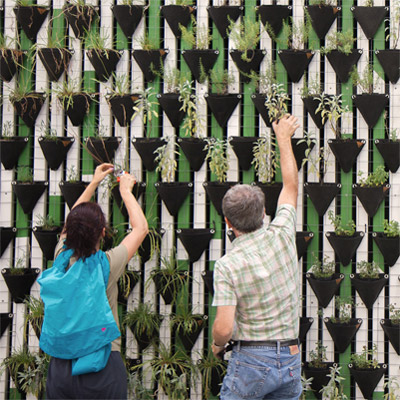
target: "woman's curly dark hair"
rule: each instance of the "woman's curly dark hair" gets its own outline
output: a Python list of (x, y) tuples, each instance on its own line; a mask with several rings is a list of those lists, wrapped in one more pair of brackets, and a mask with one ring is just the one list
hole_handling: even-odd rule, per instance
[(83, 202), (72, 209), (67, 218), (65, 225), (66, 238), (65, 243), (66, 247), (74, 250), (74, 255), (79, 258), (84, 258), (88, 257), (96, 252), (96, 246), (102, 234), (103, 230), (106, 226), (106, 219), (100, 207), (97, 203), (89, 202)]

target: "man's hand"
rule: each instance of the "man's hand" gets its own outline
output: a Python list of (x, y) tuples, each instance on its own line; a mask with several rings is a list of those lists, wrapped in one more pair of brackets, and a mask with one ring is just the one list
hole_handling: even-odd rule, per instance
[(223, 359), (223, 357), (225, 353), (225, 346), (218, 346), (213, 343), (211, 346), (212, 350), (213, 353), (215, 357), (219, 359)]
[(108, 163), (104, 163), (96, 167), (92, 181), (93, 182), (97, 184), (98, 184), (109, 174), (114, 170), (113, 164)]
[(281, 118), (277, 123), (275, 120), (272, 124), (274, 130), (278, 141), (282, 139), (290, 139), (293, 135), (296, 130), (296, 129), (301, 125), (297, 124), (298, 118), (293, 116), (289, 114), (287, 114)]

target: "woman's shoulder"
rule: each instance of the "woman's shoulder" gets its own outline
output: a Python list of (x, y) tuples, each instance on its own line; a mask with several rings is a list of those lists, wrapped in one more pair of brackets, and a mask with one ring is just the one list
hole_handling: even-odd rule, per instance
[(124, 267), (128, 262), (128, 252), (126, 246), (122, 244), (119, 245), (105, 252), (106, 255), (110, 263), (110, 267), (123, 265)]

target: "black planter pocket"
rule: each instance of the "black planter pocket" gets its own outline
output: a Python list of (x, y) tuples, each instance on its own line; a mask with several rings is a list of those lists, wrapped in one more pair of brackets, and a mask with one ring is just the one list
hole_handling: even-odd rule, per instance
[(19, 157), (26, 146), (28, 142), (29, 138), (27, 137), (15, 137), (4, 139), (4, 137), (0, 137), (0, 150), (1, 162), (6, 170), (11, 170), (17, 165)]
[(38, 50), (39, 56), (44, 66), (49, 77), (50, 81), (54, 82), (58, 81), (62, 74), (67, 70), (73, 53), (69, 50), (64, 48), (42, 48)]
[(43, 254), (44, 258), (47, 260), (54, 260), (54, 251), (57, 244), (59, 235), (61, 232), (61, 228), (56, 228), (52, 230), (45, 230), (40, 227), (34, 227), (33, 232), (35, 237), (38, 242)]
[(59, 97), (60, 102), (71, 122), (73, 126), (80, 126), (83, 122), (84, 118), (89, 111), (90, 106), (92, 99), (90, 95), (83, 93), (76, 93), (78, 94), (72, 95), (70, 99), (65, 97)]
[(133, 138), (132, 141), (133, 145), (141, 158), (144, 165), (147, 171), (154, 171), (158, 165), (155, 162), (156, 155), (154, 152), (160, 147), (166, 144), (165, 140), (161, 138)]
[(367, 308), (368, 309), (372, 309), (374, 302), (375, 302), (384, 286), (388, 283), (389, 277), (387, 274), (379, 274), (379, 278), (375, 279), (364, 279), (360, 278), (360, 274), (351, 274), (350, 277), (352, 284), (361, 298)]
[(158, 229), (156, 230), (151, 230), (146, 236), (139, 248), (138, 252), (140, 259), (143, 264), (150, 260), (155, 252), (159, 249), (162, 237), (166, 231), (163, 229)]
[(222, 207), (222, 202), (223, 198), (228, 190), (233, 186), (237, 184), (237, 182), (203, 182), (203, 187), (204, 187), (208, 197), (215, 208), (217, 212), (221, 217), (223, 216)]
[(322, 129), (326, 121), (324, 122), (322, 121), (321, 112), (316, 112), (320, 104), (319, 100), (312, 97), (303, 97), (302, 100), (305, 107), (318, 129)]
[(66, 158), (68, 152), (75, 140), (74, 138), (63, 137), (59, 137), (56, 139), (47, 139), (43, 137), (38, 138), (39, 143), (49, 167), (52, 170), (56, 170), (60, 167), (62, 163)]
[(139, 335), (133, 328), (129, 327), (134, 335), (141, 353), (142, 352), (148, 348), (151, 344), (156, 343), (158, 342), (159, 338), (159, 328), (153, 328), (152, 332), (148, 333), (144, 332)]
[(328, 318), (325, 318), (324, 321), (325, 325), (329, 332), (339, 353), (343, 353), (347, 348), (356, 334), (360, 327), (362, 323), (362, 319), (351, 318), (348, 323), (342, 323), (338, 322), (334, 323)]
[(213, 277), (214, 271), (206, 270), (204, 271), (202, 271), (201, 275), (206, 287), (207, 291), (213, 296), (214, 294), (213, 281)]
[(389, 193), (390, 184), (387, 184), (383, 186), (375, 187), (363, 187), (357, 184), (353, 184), (353, 189), (354, 193), (360, 201), (363, 206), (369, 217), (373, 217), (376, 213), (380, 205), (384, 199)]
[(321, 390), (323, 387), (327, 385), (330, 379), (327, 375), (330, 374), (330, 367), (332, 367), (336, 364), (324, 362), (324, 368), (320, 368), (310, 367), (308, 362), (304, 362), (303, 371), (306, 379), (313, 378), (311, 382), (311, 388), (314, 394), (317, 399), (322, 399), (322, 395)]
[(40, 93), (36, 93), (31, 95), (28, 95), (19, 100), (13, 101), (13, 105), (17, 113), (25, 123), (28, 127), (32, 128), (33, 127), (43, 105), (45, 100), (45, 96)]
[(141, 273), (140, 271), (127, 270), (121, 277), (118, 281), (118, 303), (126, 304), (129, 296), (133, 290), (140, 279)]
[(341, 184), (337, 183), (310, 183), (306, 182), (304, 185), (304, 192), (308, 195), (316, 210), (319, 216), (323, 216), (329, 207), (333, 200), (340, 192), (341, 188)]
[(89, 60), (94, 68), (99, 80), (102, 82), (106, 82), (111, 77), (112, 73), (116, 71), (116, 67), (121, 57), (121, 53), (115, 50), (107, 49), (103, 50), (99, 49), (91, 49), (86, 52)]
[(87, 187), (89, 183), (80, 181), (75, 182), (71, 182), (61, 181), (59, 184), (60, 189), (63, 196), (67, 204), (70, 209), (72, 208), (76, 201), (84, 191), (86, 187)]
[(208, 250), (210, 242), (215, 232), (215, 229), (199, 228), (188, 229), (177, 229), (177, 236), (186, 250), (189, 256), (189, 261), (192, 263), (198, 261), (205, 250)]
[[(119, 209), (124, 217), (127, 218), (129, 217), (128, 213), (122, 199), (119, 189), (119, 185), (112, 188), (111, 192), (116, 203)], [(145, 192), (146, 184), (145, 182), (136, 182), (133, 187), (132, 192), (135, 198), (138, 200), (143, 193)]]
[[(305, 141), (301, 142), (299, 141), (303, 139), (297, 138), (293, 138), (291, 139), (293, 152), (296, 160), (298, 170), (300, 170), (302, 166), (302, 162), (305, 157), (305, 154), (308, 148), (307, 142), (306, 144)], [(312, 151), (315, 144), (315, 143), (312, 142), (310, 147)]]
[(142, 50), (133, 50), (133, 56), (135, 60), (140, 68), (143, 74), (146, 81), (151, 82), (155, 79), (155, 72), (160, 70), (163, 62), (170, 50), (163, 49), (157, 50)]
[(362, 54), (362, 50), (357, 49), (353, 49), (349, 54), (342, 53), (337, 50), (333, 50), (327, 54), (328, 60), (335, 72), (340, 82), (344, 83), (348, 81), (352, 67), (357, 64), (358, 61)]
[(249, 76), (251, 73), (253, 71), (257, 73), (259, 72), (261, 62), (262, 62), (267, 51), (258, 49), (252, 50), (246, 50), (246, 60), (242, 59), (243, 51), (235, 50), (230, 50), (230, 55), (235, 64), (239, 70), (240, 75), (245, 83), (248, 83), (252, 80)]
[(33, 284), (40, 273), (40, 270), (38, 269), (25, 268), (18, 274), (11, 272), (14, 269), (6, 268), (1, 271), (4, 279), (7, 285), (9, 292), (11, 293), (12, 299), (15, 303), (23, 303), (26, 296), (30, 295), (30, 290)]
[(243, 13), (244, 7), (240, 6), (229, 6), (208, 6), (207, 9), (209, 15), (213, 21), (217, 28), (220, 34), (224, 39), (228, 37), (227, 31), (230, 24), (230, 20), (235, 22)]
[(15, 227), (0, 227), (0, 257), (1, 257), (8, 246), (13, 239), (15, 238), (17, 230)]
[(40, 198), (43, 194), (48, 185), (48, 182), (41, 182), (39, 181), (30, 183), (26, 183), (13, 181), (12, 186), (14, 192), (20, 204), (22, 209), (25, 214), (30, 214), (33, 210), (36, 204)]
[(389, 9), (388, 7), (378, 6), (370, 6), (372, 7), (364, 6), (357, 6), (351, 7), (351, 11), (352, 11), (355, 18), (361, 27), (367, 39), (373, 39), (379, 27), (385, 18), (388, 13)]
[(320, 307), (326, 308), (332, 300), (333, 296), (337, 294), (341, 284), (344, 278), (343, 274), (336, 273), (332, 275), (332, 277), (325, 279), (321, 279), (315, 278), (312, 273), (307, 273), (306, 278), (310, 285), (318, 300)]
[(400, 237), (390, 237), (386, 236), (383, 232), (374, 232), (372, 236), (374, 240), (382, 254), (384, 258), (384, 262), (389, 265), (389, 267), (395, 265), (400, 254)]
[(204, 74), (208, 75), (213, 67), (219, 55), (219, 50), (206, 49), (202, 50), (198, 49), (194, 49), (192, 50), (182, 50), (181, 54), (183, 57), (194, 77), (199, 83), (202, 83), (206, 77), (202, 75)]
[(230, 143), (238, 159), (240, 169), (245, 170), (245, 171), (249, 170), (252, 164), (252, 161), (254, 157), (253, 152), (254, 143), (257, 141), (258, 137), (248, 137), (240, 136), (242, 137), (234, 136), (229, 138)]
[(42, 7), (34, 5), (36, 6), (19, 6), (14, 8), (13, 10), (16, 16), (17, 21), (21, 26), (26, 35), (30, 41), (35, 42), (37, 34), (43, 23), (49, 11), (47, 8)]
[(206, 142), (201, 138), (189, 137), (191, 138), (180, 138), (180, 136), (177, 140), (182, 150), (189, 162), (190, 166), (193, 171), (199, 171), (203, 164), (207, 153), (204, 149)]
[(306, 338), (306, 336), (314, 320), (312, 319), (314, 318), (306, 317), (300, 317), (299, 330), (299, 339), (300, 343), (301, 343), (305, 342)]
[(396, 84), (400, 77), (400, 50), (396, 49), (389, 49), (385, 50), (376, 50), (375, 52), (376, 56), (384, 71), (391, 83)]
[(314, 236), (314, 232), (307, 232), (299, 231), (297, 232), (296, 233), (296, 247), (297, 251), (298, 259), (299, 260), (303, 257), (310, 243)]
[(319, 39), (322, 41), (337, 17), (341, 9), (341, 7), (322, 5), (310, 5), (305, 7), (309, 14), (311, 19), (311, 23)]
[(207, 103), (207, 104), (218, 123), (222, 128), (225, 128), (230, 117), (239, 103), (242, 96), (239, 94), (229, 94), (221, 95), (213, 94), (204, 95)]
[(189, 6), (171, 5), (161, 6), (161, 15), (165, 18), (173, 33), (176, 38), (180, 38), (181, 34), (180, 25), (187, 27), (190, 21), (191, 15), (194, 11), (196, 7)]
[(274, 216), (276, 211), (278, 198), (282, 189), (282, 183), (279, 182), (275, 183), (267, 183), (255, 182), (253, 184), (261, 188), (265, 196), (265, 213), (270, 216)]
[(397, 172), (400, 164), (400, 140), (394, 141), (386, 139), (378, 139), (374, 141), (378, 150), (382, 156), (388, 169), (393, 173)]
[(355, 380), (361, 391), (365, 399), (372, 399), (374, 391), (379, 382), (387, 370), (387, 366), (384, 364), (379, 364), (377, 368), (365, 369), (356, 369), (351, 363), (348, 366), (351, 375)]
[(21, 65), (22, 61), (22, 51), (18, 50), (10, 49), (2, 49), (0, 52), (0, 76), (3, 80), (7, 82), (11, 81), (17, 70), (18, 65)]
[(109, 98), (108, 101), (112, 112), (121, 127), (126, 127), (130, 125), (131, 120), (134, 113), (134, 107), (136, 102), (139, 98), (139, 95), (131, 94), (127, 94), (125, 95), (114, 95)]
[(187, 272), (181, 271), (176, 273), (180, 275), (180, 278), (174, 277), (176, 276), (165, 275), (161, 273), (153, 274), (151, 276), (154, 282), (156, 289), (157, 294), (161, 295), (166, 305), (170, 305), (174, 303), (180, 290), (182, 289), (183, 281), (186, 280), (188, 275)]
[(299, 82), (304, 73), (312, 59), (314, 54), (314, 52), (310, 50), (279, 50), (278, 53), (280, 59), (286, 70), (291, 81), (295, 83)]
[(118, 137), (102, 137), (100, 138), (89, 137), (85, 138), (86, 148), (87, 152), (91, 155), (96, 164), (107, 163), (112, 163), (115, 155), (115, 153), (121, 143), (122, 139)]
[(63, 10), (68, 22), (74, 33), (76, 38), (83, 39), (86, 34), (90, 31), (93, 21), (97, 17), (97, 13), (95, 7), (88, 5), (67, 5)]
[(272, 127), (272, 123), (271, 123), (269, 115), (268, 110), (265, 104), (266, 100), (266, 95), (261, 93), (253, 93), (251, 97), (252, 100), (258, 113), (259, 113), (267, 127)]
[(191, 182), (156, 182), (155, 185), (157, 192), (159, 196), (166, 206), (169, 212), (172, 216), (176, 216), (179, 210), (188, 196), (193, 185)]
[(285, 20), (292, 15), (292, 6), (282, 5), (262, 5), (256, 8), (257, 13), (259, 14), (263, 25), (269, 24), (268, 25), (274, 34), (275, 38), (279, 34), (282, 28), (283, 24), (283, 20)]
[(13, 314), (11, 313), (1, 313), (0, 316), (0, 338), (2, 337), (5, 331), (9, 325), (10, 325), (13, 318)]
[(130, 39), (134, 33), (142, 18), (145, 10), (148, 7), (137, 5), (119, 4), (121, 5), (112, 5), (111, 7), (113, 14), (117, 21), (122, 31), (127, 38)]
[(355, 255), (356, 251), (362, 240), (364, 236), (364, 232), (357, 232), (352, 236), (338, 236), (333, 232), (327, 232), (325, 235), (335, 252), (339, 260), (343, 265), (343, 266), (347, 266)]
[(157, 95), (160, 105), (174, 128), (179, 129), (180, 125), (183, 120), (185, 116), (185, 113), (182, 109), (181, 111), (182, 103), (180, 100), (180, 95), (173, 93), (167, 93), (163, 94), (159, 94)]
[(340, 166), (342, 170), (346, 173), (350, 172), (358, 156), (365, 144), (365, 139), (329, 139), (328, 143)]
[(206, 323), (205, 323), (208, 318), (205, 314), (204, 316), (198, 316), (196, 319), (196, 324), (194, 328), (193, 328), (191, 332), (183, 332), (183, 330), (182, 329), (178, 329), (174, 330), (182, 343), (182, 344), (187, 352), (191, 351), (201, 332), (204, 327), (205, 327)]
[(365, 93), (360, 95), (353, 95), (352, 98), (355, 105), (360, 112), (363, 117), (369, 128), (373, 128), (378, 121), (383, 111), (389, 102), (389, 96), (385, 94), (380, 94), (376, 93), (368, 94)]
[(389, 340), (398, 355), (400, 355), (400, 324), (393, 324), (391, 320), (389, 319), (383, 319), (379, 322), (381, 322), (381, 326), (385, 334), (385, 335)]

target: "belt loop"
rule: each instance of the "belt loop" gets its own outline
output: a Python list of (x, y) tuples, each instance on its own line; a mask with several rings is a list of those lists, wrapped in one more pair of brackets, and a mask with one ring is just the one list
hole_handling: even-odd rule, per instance
[(277, 354), (279, 357), (280, 353), (280, 347), (281, 345), (279, 339), (277, 342)]
[(241, 340), (238, 340), (237, 344), (238, 348), (237, 346), (237, 351), (240, 352), (241, 344)]

